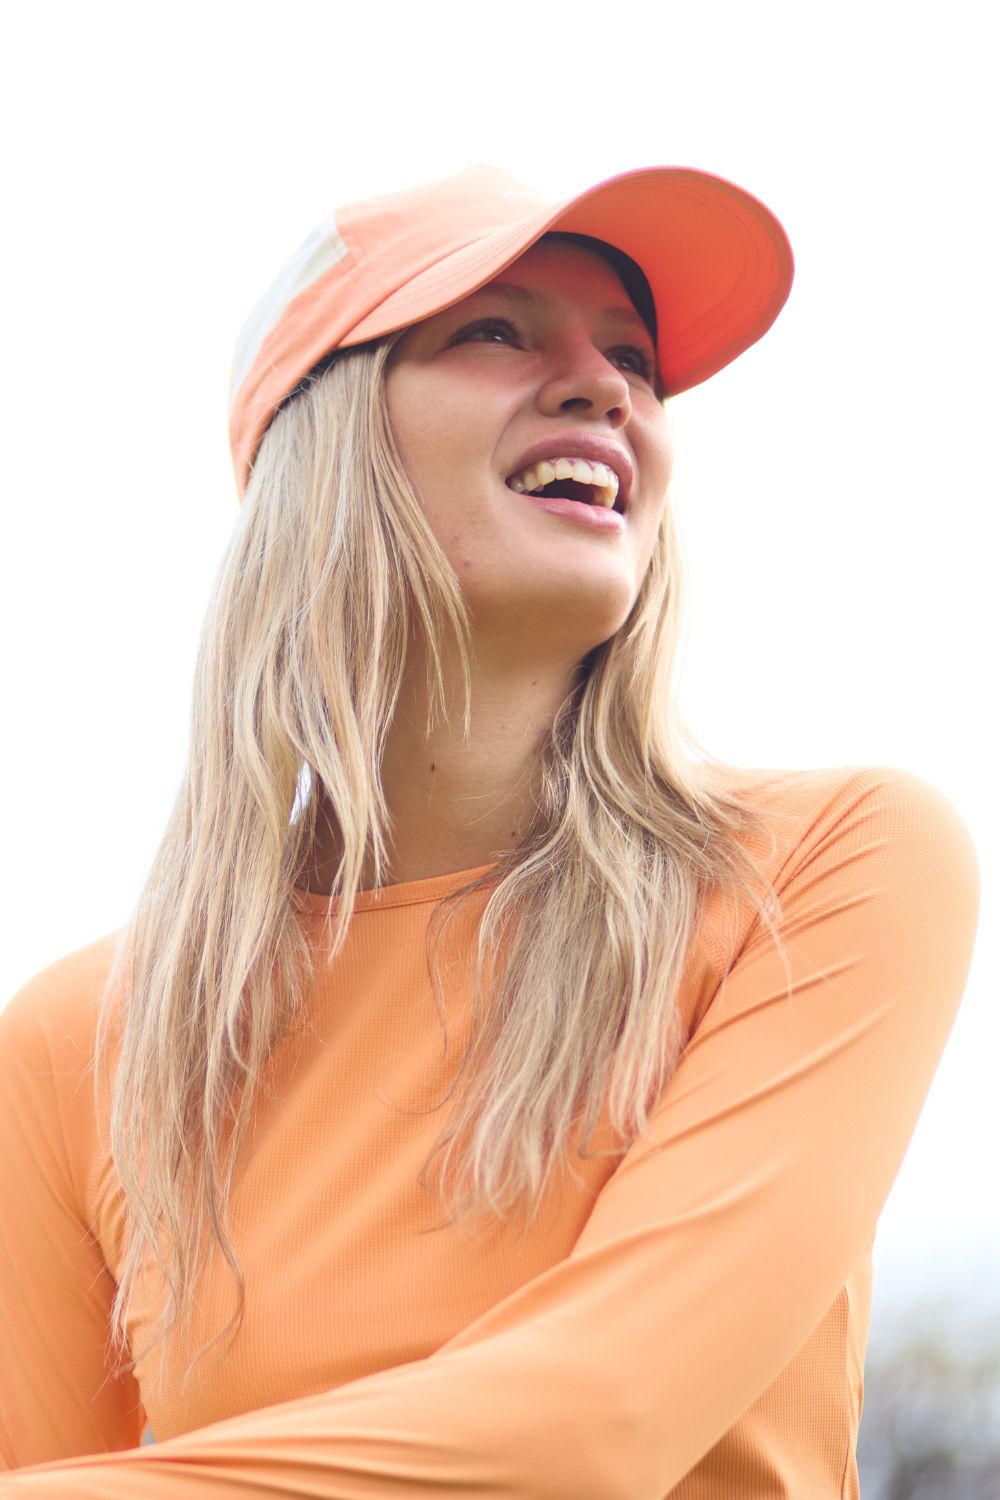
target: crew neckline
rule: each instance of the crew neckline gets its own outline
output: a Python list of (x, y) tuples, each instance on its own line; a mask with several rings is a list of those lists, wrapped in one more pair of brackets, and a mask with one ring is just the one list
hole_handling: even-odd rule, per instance
[[(500, 861), (493, 861), (479, 866), (357, 892), (352, 911), (379, 910), (436, 900), (498, 865)], [(293, 904), (307, 913), (326, 913), (328, 909), (329, 895), (294, 886), (292, 893)], [(336, 898), (333, 904), (335, 910), (337, 903)]]

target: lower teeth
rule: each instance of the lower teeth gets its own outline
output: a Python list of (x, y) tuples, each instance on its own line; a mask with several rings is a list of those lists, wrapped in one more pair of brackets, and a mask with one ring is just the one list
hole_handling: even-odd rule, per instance
[(570, 497), (562, 495), (555, 495), (545, 496), (544, 490), (541, 489), (529, 492), (532, 496), (540, 498), (558, 498), (572, 501), (572, 503), (576, 503), (588, 505), (595, 505), (598, 503), (594, 500), (586, 500), (579, 497)]

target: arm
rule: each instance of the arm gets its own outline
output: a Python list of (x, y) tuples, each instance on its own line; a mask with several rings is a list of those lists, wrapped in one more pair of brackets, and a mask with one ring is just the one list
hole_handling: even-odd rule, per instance
[(791, 985), (769, 935), (756, 924), (651, 1116), (660, 1151), (638, 1140), (606, 1184), (571, 1255), (509, 1296), (431, 1356), (324, 1393), (248, 1413), (143, 1449), (41, 1467), (0, 1480), (3, 1500), (263, 1500), (289, 1496), (347, 1500), (408, 1500), (421, 1495), (540, 1500), (661, 1500), (724, 1434), (789, 1361), (824, 1314), (869, 1241), (908, 1146), (956, 1014), (968, 972), (978, 915), (979, 869), (967, 829), (947, 799), (920, 778), (895, 769), (862, 771), (843, 782), (785, 866), (781, 884)]
[(43, 971), (0, 1010), (0, 1471), (139, 1444), (145, 1418), (134, 1377), (108, 1381), (104, 1352), (115, 1286), (81, 1209), (83, 1196), (62, 1129), (55, 1081), (60, 1075), (60, 1061), (49, 1044), (60, 1039), (35, 1003), (48, 971)]

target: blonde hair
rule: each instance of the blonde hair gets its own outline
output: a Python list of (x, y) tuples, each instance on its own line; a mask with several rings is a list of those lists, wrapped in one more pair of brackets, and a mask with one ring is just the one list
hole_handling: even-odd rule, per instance
[[(277, 412), (261, 443), (238, 522), (213, 587), (196, 662), (189, 757), (176, 802), (103, 986), (93, 1057), (95, 1106), (100, 1108), (99, 1066), (121, 1042), (109, 1111), (110, 1150), (124, 1200), (123, 1258), (110, 1322), (116, 1376), (161, 1343), (161, 1391), (168, 1345), (180, 1318), (186, 1329), (212, 1234), (237, 1284), (237, 1312), (217, 1337), (198, 1348), (185, 1373), (244, 1319), (245, 1283), (227, 1223), (233, 1171), (265, 1063), (282, 1037), (306, 1016), (313, 960), (292, 896), (315, 836), (320, 788), (335, 813), (344, 855), (331, 895), (329, 959), (343, 947), (370, 840), (378, 886), (384, 882), (387, 816), (378, 767), (403, 677), (408, 631), (421, 631), (428, 649), (429, 734), (445, 701), (439, 663), (444, 629), (453, 630), (462, 662), (469, 736), (469, 620), (456, 577), (430, 528), (404, 470), (386, 414), (385, 373), (395, 335), (342, 353)], [(747, 896), (775, 939), (778, 897), (743, 843), (775, 832), (762, 812), (724, 789), (735, 769), (710, 756), (700, 769), (684, 753), (683, 740), (705, 754), (681, 721), (671, 685), (682, 615), (681, 558), (669, 503), (630, 616), (613, 637), (589, 653), (539, 752), (540, 793), (532, 825), (496, 867), (441, 901), (428, 928), (428, 955), (442, 1028), (448, 1037), (437, 945), (468, 896), (487, 892), (476, 952), (471, 1035), (447, 1099), (465, 1072), (468, 1086), (420, 1173), (443, 1151), (442, 1202), (458, 1228), (480, 1213), (524, 1209), (529, 1225), (572, 1131), (582, 1119), (581, 1160), (605, 1099), (623, 1152), (638, 1134), (648, 1140), (648, 1115), (684, 1048), (676, 1006), (684, 960), (711, 888)], [(147, 1343), (126, 1363), (128, 1316), (150, 1251), (169, 1291)]]

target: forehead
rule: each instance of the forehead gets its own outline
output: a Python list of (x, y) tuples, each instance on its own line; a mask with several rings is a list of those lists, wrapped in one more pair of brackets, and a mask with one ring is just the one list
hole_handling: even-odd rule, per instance
[(598, 253), (584, 246), (543, 240), (533, 245), (489, 282), (487, 288), (495, 282), (519, 282), (529, 286), (557, 290), (593, 291), (595, 296), (604, 296), (611, 303), (627, 307), (631, 305), (629, 296), (616, 270)]
[(614, 324), (620, 331), (641, 334), (652, 343), (652, 335), (617, 271), (604, 257), (586, 247), (558, 242), (539, 241), (484, 285), (427, 322), (463, 314), (467, 305), (502, 300), (521, 310), (551, 311), (563, 308), (582, 309)]

